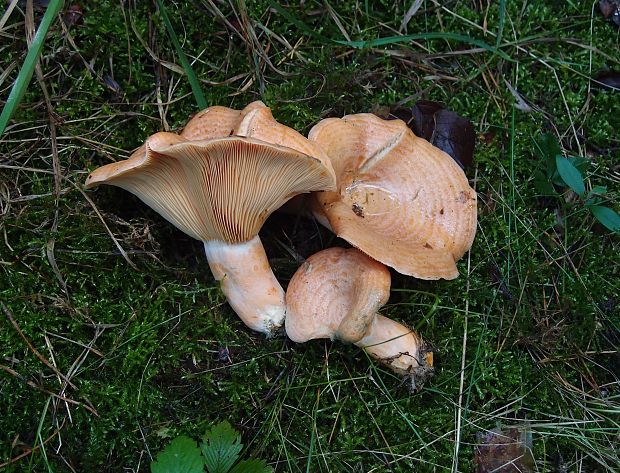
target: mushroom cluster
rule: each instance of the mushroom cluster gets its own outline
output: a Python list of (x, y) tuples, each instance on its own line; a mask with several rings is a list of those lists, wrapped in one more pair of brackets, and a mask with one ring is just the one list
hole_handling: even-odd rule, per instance
[[(385, 264), (401, 273), (423, 279), (454, 279), (458, 274), (455, 262), (471, 247), (476, 229), (476, 195), (459, 166), (446, 154), (412, 133), (401, 120), (386, 121), (367, 113), (323, 120), (310, 131), (308, 138), (275, 120), (263, 102), (253, 102), (241, 111), (215, 105), (195, 115), (179, 134), (163, 132), (154, 134), (126, 160), (106, 165), (91, 172), (86, 181), (87, 188), (102, 184), (116, 185), (133, 193), (179, 229), (204, 243), (208, 264), (232, 308), (249, 328), (272, 336), (285, 324), (287, 336), (297, 343), (321, 337), (355, 344), (399, 374), (407, 377), (415, 388), (432, 372), (432, 353), (419, 335), (407, 327), (377, 313), (390, 296), (390, 273)], [(317, 220), (356, 248), (330, 248), (311, 256), (292, 277), (286, 294), (272, 272), (258, 233), (268, 216), (294, 196), (312, 192), (305, 203)]]

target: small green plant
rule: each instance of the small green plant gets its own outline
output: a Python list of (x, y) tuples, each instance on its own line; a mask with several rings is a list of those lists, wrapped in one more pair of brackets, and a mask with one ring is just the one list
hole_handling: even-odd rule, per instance
[(202, 438), (199, 445), (195, 440), (185, 436), (180, 436), (176, 438), (157, 455), (157, 460), (151, 463), (151, 473), (204, 473), (205, 469), (209, 473), (269, 473), (274, 470), (265, 464), (263, 460), (252, 459), (238, 461), (243, 447), (240, 434), (234, 430), (228, 422), (224, 421), (210, 428)]
[(564, 157), (560, 145), (556, 138), (550, 134), (545, 134), (539, 139), (534, 141), (540, 155), (544, 162), (546, 167), (544, 172), (539, 169), (534, 173), (534, 184), (538, 192), (542, 195), (560, 197), (555, 186), (571, 189), (579, 196), (583, 204), (601, 224), (613, 232), (620, 232), (620, 216), (611, 208), (600, 204), (606, 201), (607, 188), (603, 186), (593, 186), (591, 190), (587, 192), (583, 175), (589, 163), (589, 159), (582, 157)]
[(21, 102), (24, 95), (29, 84), (42, 51), (48, 32), (61, 9), (65, 0), (51, 0), (48, 5), (43, 18), (29, 47), (28, 52), (22, 66), (0, 115), (0, 135), (1, 137), (9, 121)]

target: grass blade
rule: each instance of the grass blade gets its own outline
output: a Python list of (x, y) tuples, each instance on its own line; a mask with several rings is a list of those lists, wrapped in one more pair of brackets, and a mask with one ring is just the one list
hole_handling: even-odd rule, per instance
[(367, 41), (343, 41), (339, 40), (334, 42), (341, 45), (357, 48), (369, 48), (382, 46), (399, 43), (404, 43), (416, 40), (424, 40), (439, 39), (452, 40), (476, 46), (493, 53), (510, 62), (515, 62), (507, 54), (483, 41), (464, 35), (447, 32), (432, 32), (428, 33), (424, 33), (396, 36), (385, 37)]
[(435, 32), (386, 37), (369, 40), (354, 41), (334, 40), (318, 33), (302, 22), (298, 20), (279, 4), (272, 0), (270, 0), (270, 6), (288, 20), (310, 35), (325, 42), (331, 42), (340, 45), (359, 49), (377, 47), (400, 43), (406, 43), (415, 40), (425, 40), (440, 39), (451, 40), (477, 46), (483, 49), (499, 56), (503, 59), (510, 62), (515, 62), (509, 55), (481, 40), (468, 36), (455, 33), (445, 32)]
[(198, 106), (201, 110), (209, 107), (201, 88), (200, 83), (191, 66), (187, 57), (183, 51), (177, 36), (170, 21), (165, 7), (162, 0), (156, 0), (157, 5), (169, 36), (176, 50), (183, 68), (187, 76), (194, 96)]
[(500, 0), (499, 5), (499, 21), (497, 37), (496, 42), (496, 47), (499, 49), (502, 38), (504, 28), (506, 9), (506, 0)]
[(22, 67), (12, 88), (6, 103), (0, 115), (0, 137), (3, 134), (9, 121), (22, 100), (31, 79), (44, 44), (48, 32), (52, 23), (64, 4), (64, 0), (51, 0), (30, 46)]

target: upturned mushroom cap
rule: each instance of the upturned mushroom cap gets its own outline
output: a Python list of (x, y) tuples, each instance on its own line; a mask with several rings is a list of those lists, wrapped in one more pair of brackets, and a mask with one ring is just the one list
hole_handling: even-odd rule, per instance
[(300, 193), (333, 187), (333, 175), (319, 160), (292, 149), (249, 138), (234, 137), (208, 140), (188, 141), (176, 134), (162, 132), (154, 135), (127, 160), (106, 165), (94, 171), (86, 180), (86, 188), (105, 183), (121, 187), (133, 193), (179, 229), (191, 236), (202, 241), (219, 240), (230, 243), (246, 242), (256, 236), (268, 216), (290, 198)]
[[(291, 129), (276, 122), (262, 102), (255, 102), (240, 111), (222, 107), (211, 107), (197, 114), (180, 133), (158, 133), (152, 136), (126, 160), (98, 168), (87, 179), (86, 188), (104, 183), (119, 186), (133, 193), (183, 232), (203, 242), (211, 270), (231, 306), (248, 327), (270, 336), (274, 335), (283, 323), (285, 312), (285, 294), (270, 268), (266, 254), (257, 234), (267, 217), (290, 198), (301, 193), (322, 189), (335, 189), (335, 176), (329, 160), (319, 147)], [(237, 136), (237, 129), (241, 130), (244, 136)]]
[(318, 338), (328, 338), (353, 343), (400, 375), (404, 376), (410, 387), (416, 391), (433, 372), (433, 354), (420, 336), (404, 325), (381, 315), (376, 312), (388, 301), (390, 288), (390, 274), (386, 267), (356, 249), (329, 248), (311, 256), (298, 270), (291, 279), (286, 294), (287, 313), (285, 323), (287, 335), (294, 341), (303, 342)]
[(286, 293), (287, 315), (285, 322), (287, 335), (295, 342), (304, 342), (312, 339), (323, 338), (338, 339), (352, 344), (363, 338), (374, 319), (378, 309), (386, 303), (390, 294), (390, 274), (386, 267), (355, 249), (329, 248), (313, 255), (304, 262), (291, 279)]
[(401, 120), (385, 121), (371, 114), (359, 114), (323, 120), (310, 131), (309, 139), (320, 145), (329, 156), (337, 178), (337, 190), (317, 193), (313, 205), (314, 214), (339, 236), (379, 261), (394, 268), (400, 273), (424, 279), (453, 279), (459, 275), (455, 263), (471, 247), (476, 229), (476, 192), (470, 187), (462, 170), (448, 155), (425, 140), (415, 136)]

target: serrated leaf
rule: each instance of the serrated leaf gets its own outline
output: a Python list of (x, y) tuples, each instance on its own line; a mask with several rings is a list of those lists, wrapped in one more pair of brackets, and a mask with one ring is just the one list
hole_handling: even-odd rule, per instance
[(267, 465), (263, 460), (252, 459), (250, 460), (245, 460), (238, 463), (229, 473), (272, 473), (273, 469)]
[(588, 207), (594, 216), (600, 223), (613, 232), (620, 233), (620, 216), (612, 209), (605, 206), (596, 205), (592, 205)]
[(561, 154), (561, 148), (559, 143), (555, 136), (549, 133), (544, 133), (537, 142), (537, 143), (541, 151), (549, 158), (554, 158), (556, 155)]
[(535, 171), (533, 183), (536, 190), (541, 196), (557, 196), (557, 193), (554, 188), (552, 184), (541, 171)]
[(207, 469), (209, 473), (228, 473), (232, 466), (238, 459), (243, 446), (240, 442), (241, 438), (239, 434), (235, 431), (226, 420), (214, 426), (204, 435), (201, 447)]
[(585, 193), (585, 184), (581, 173), (568, 159), (558, 154), (555, 159), (557, 170), (564, 183), (570, 187), (574, 192), (583, 197)]
[(201, 455), (201, 452), (197, 445), (196, 441), (186, 436), (179, 436), (172, 441), (164, 450), (157, 455), (156, 461), (151, 463), (151, 473), (204, 473), (204, 461)]

